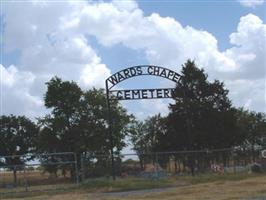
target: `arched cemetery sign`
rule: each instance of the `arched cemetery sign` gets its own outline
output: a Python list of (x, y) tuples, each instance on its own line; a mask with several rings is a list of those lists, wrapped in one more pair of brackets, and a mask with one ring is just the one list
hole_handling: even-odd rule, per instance
[(140, 66), (135, 66), (121, 70), (121, 71), (117, 72), (106, 79), (106, 91), (109, 99), (110, 96), (119, 100), (125, 100), (144, 99), (167, 98), (171, 98), (174, 88), (162, 88), (142, 89), (138, 89), (118, 90), (112, 90), (113, 87), (119, 83), (127, 79), (133, 78), (133, 77), (145, 75), (156, 76), (168, 79), (174, 82), (178, 82), (180, 75), (177, 73), (169, 69), (163, 67), (157, 66), (147, 65), (144, 65)]
[(127, 79), (134, 78), (134, 77), (147, 75), (152, 76), (156, 76), (168, 79), (176, 83), (181, 79), (179, 74), (169, 69), (163, 67), (150, 65), (142, 65), (138, 66), (135, 66), (127, 68), (115, 73), (106, 79), (105, 84), (106, 82), (106, 91), (107, 99), (108, 113), (109, 127), (110, 141), (110, 145), (112, 168), (112, 176), (115, 181), (115, 169), (114, 162), (113, 147), (112, 124), (113, 126), (112, 118), (110, 110), (110, 102), (112, 99), (123, 100), (150, 99), (163, 98), (172, 98), (172, 95), (174, 88), (163, 88), (141, 89), (137, 89), (115, 90), (112, 89), (114, 86)]

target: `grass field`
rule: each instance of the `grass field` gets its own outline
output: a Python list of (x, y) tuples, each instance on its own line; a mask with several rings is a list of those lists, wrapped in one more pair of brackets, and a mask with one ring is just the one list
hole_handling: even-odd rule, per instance
[[(43, 171), (39, 170), (26, 170), (25, 174), (24, 175), (24, 171), (17, 171), (17, 184), (20, 185), (24, 185), (24, 180), (26, 176), (28, 183), (28, 184), (35, 185), (40, 185), (56, 183), (67, 183), (71, 182), (70, 179), (70, 175), (68, 172), (65, 177), (61, 175), (60, 170), (57, 174), (56, 180), (51, 178), (50, 177), (49, 173), (43, 173)], [(0, 185), (11, 184), (13, 184), (13, 172), (11, 171), (0, 171)]]
[[(193, 177), (187, 176), (183, 176), (175, 178), (174, 177), (166, 180), (156, 180), (130, 179), (113, 181), (99, 180), (92, 180), (77, 188), (73, 188), (66, 191), (51, 191), (46, 193), (32, 194), (36, 196), (30, 196), (19, 198), (12, 198), (19, 200), (73, 200), (120, 200), (124, 199), (129, 200), (137, 199), (142, 200), (150, 200), (154, 199), (163, 200), (161, 199), (169, 200), (186, 199), (184, 200), (193, 199), (213, 199), (217, 200), (240, 199), (250, 199), (256, 197), (266, 196), (266, 174), (233, 174), (231, 175), (205, 175)], [(140, 190), (140, 189), (149, 189), (143, 191), (136, 192), (131, 190)], [(165, 188), (163, 189), (151, 190), (148, 188)]]

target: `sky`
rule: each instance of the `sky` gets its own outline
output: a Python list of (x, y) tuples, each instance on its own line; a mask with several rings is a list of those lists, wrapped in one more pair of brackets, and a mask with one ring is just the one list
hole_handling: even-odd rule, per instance
[[(44, 108), (43, 98), (46, 91), (45, 83), (55, 76), (60, 77), (64, 80), (72, 80), (77, 82), (82, 89), (103, 88), (105, 79), (115, 72), (128, 67), (145, 64), (162, 66), (180, 73), (182, 64), (188, 59), (195, 60), (198, 67), (203, 68), (208, 75), (210, 81), (217, 79), (224, 82), (234, 106), (266, 113), (266, 87), (265, 70), (266, 66), (265, 57), (266, 37), (265, 10), (266, 4), (264, 0), (223, 0), (219, 1), (203, 0), (176, 1), (172, 0), (149, 0), (136, 1), (132, 0), (120, 1), (58, 1), (52, 0), (44, 1), (1, 0), (0, 26), (1, 40), (0, 39), (1, 53), (0, 65), (1, 73), (1, 115), (5, 114), (24, 115), (32, 119), (43, 116), (50, 111)], [(171, 100), (157, 100), (126, 101), (121, 103), (140, 119), (159, 113), (166, 115), (168, 111), (168, 104)], [(145, 76), (131, 79), (117, 85), (118, 88), (173, 87), (173, 82), (163, 79)]]

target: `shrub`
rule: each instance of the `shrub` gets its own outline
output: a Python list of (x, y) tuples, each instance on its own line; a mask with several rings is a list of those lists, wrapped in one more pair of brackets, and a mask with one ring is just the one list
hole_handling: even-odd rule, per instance
[(262, 166), (260, 164), (256, 163), (255, 163), (251, 165), (251, 171), (255, 173), (261, 173), (262, 171)]

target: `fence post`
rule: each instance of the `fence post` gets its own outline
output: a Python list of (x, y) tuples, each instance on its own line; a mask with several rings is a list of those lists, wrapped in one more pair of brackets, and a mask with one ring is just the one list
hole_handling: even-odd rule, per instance
[(84, 182), (85, 178), (85, 174), (84, 161), (83, 154), (81, 154), (81, 182)]
[(158, 158), (158, 154), (156, 151), (155, 155), (156, 165), (155, 169), (156, 171), (156, 178), (159, 179), (159, 174), (158, 170), (159, 166), (157, 165), (159, 165)]
[(26, 173), (25, 164), (23, 170), (24, 180), (25, 192), (28, 192), (28, 183), (26, 175)]
[(77, 156), (75, 152), (74, 154), (75, 166), (75, 170), (76, 174), (75, 172), (76, 176), (76, 183), (79, 184), (79, 178), (78, 169), (77, 160)]
[(233, 170), (235, 174), (236, 172), (236, 161), (235, 156), (236, 158), (236, 154), (233, 150)]

